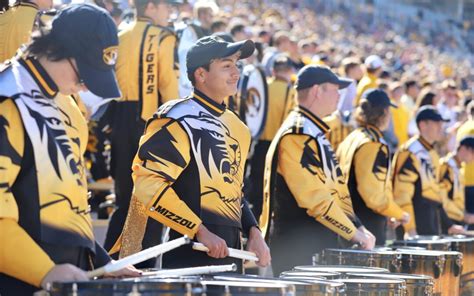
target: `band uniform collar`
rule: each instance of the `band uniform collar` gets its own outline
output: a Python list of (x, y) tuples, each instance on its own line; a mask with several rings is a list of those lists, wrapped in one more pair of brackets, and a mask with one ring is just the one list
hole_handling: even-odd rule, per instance
[(39, 87), (44, 96), (48, 98), (52, 98), (56, 96), (58, 92), (58, 88), (52, 79), (36, 58), (27, 57), (29, 58), (20, 58), (19, 61), (21, 65), (25, 68), (32, 77), (36, 83)]
[(303, 114), (305, 116), (317, 126), (322, 132), (326, 134), (330, 129), (328, 125), (321, 119), (315, 115), (310, 111), (304, 107), (300, 105), (298, 105), (297, 110), (298, 112)]
[(220, 104), (216, 102), (207, 96), (203, 93), (196, 89), (195, 89), (193, 93), (191, 94), (192, 98), (193, 99), (207, 110), (212, 114), (216, 116), (220, 116), (224, 113), (226, 109), (226, 105), (224, 103)]

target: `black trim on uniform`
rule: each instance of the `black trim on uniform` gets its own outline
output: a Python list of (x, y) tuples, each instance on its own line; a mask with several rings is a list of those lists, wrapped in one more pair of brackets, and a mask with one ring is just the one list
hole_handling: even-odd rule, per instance
[[(148, 31), (151, 26), (151, 24), (147, 24), (147, 25), (143, 32), (143, 37), (142, 35), (139, 54), (138, 79), (138, 95), (139, 101), (137, 113), (137, 119), (140, 119), (141, 117), (143, 106), (143, 75), (143, 57), (144, 45)], [(141, 20), (144, 21), (149, 22), (149, 20)]]
[(196, 89), (194, 89), (194, 91), (192, 95), (192, 99), (202, 106), (213, 115), (218, 116), (222, 115), (225, 111), (226, 107), (225, 103), (220, 104), (216, 102), (203, 93)]
[(309, 119), (325, 133), (329, 132), (330, 129), (328, 125), (321, 119), (315, 115), (310, 111), (304, 107), (300, 105), (299, 105), (297, 110), (301, 113), (303, 114)]
[(37, 59), (33, 58), (28, 58), (26, 59), (19, 59), (19, 63), (25, 68), (32, 77), (44, 95), (48, 98), (52, 98), (56, 96), (58, 92), (58, 88), (53, 80), (42, 66)]
[(422, 145), (425, 149), (429, 151), (433, 149), (434, 147), (420, 135), (419, 137), (418, 135), (418, 140)]

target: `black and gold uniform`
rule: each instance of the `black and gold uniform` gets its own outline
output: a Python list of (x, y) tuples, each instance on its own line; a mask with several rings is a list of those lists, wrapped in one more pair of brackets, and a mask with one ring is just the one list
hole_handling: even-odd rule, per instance
[(296, 105), (295, 96), (295, 90), (291, 83), (273, 77), (268, 79), (268, 95), (269, 101), (266, 120), (263, 131), (259, 139), (254, 148), (254, 152), (250, 161), (250, 173), (248, 178), (250, 182), (248, 182), (250, 188), (246, 188), (248, 201), (253, 205), (252, 211), (256, 217), (260, 216), (262, 208), (263, 184), (263, 178), (265, 163), (265, 157), (271, 142), (284, 120), (291, 110)]
[(336, 111), (330, 115), (323, 118), (323, 121), (328, 125), (330, 129), (327, 135), (327, 137), (334, 151), (337, 151), (339, 145), (354, 129), (354, 127), (350, 121), (351, 113), (346, 114), (346, 113), (342, 114), (340, 111)]
[[(173, 32), (166, 28), (154, 25), (146, 18), (139, 18), (119, 33), (119, 39), (118, 58), (116, 68), (117, 78), (122, 95), (120, 101), (114, 106), (111, 139), (111, 174), (115, 181), (116, 203), (118, 207), (111, 219), (104, 247), (109, 250), (116, 241), (122, 230), (126, 217), (132, 193), (133, 183), (131, 176), (131, 166), (138, 147), (139, 140), (144, 131), (145, 123), (153, 114), (162, 103), (178, 98), (178, 74), (174, 56), (176, 38)], [(154, 245), (158, 242), (150, 242), (147, 246)]]
[(454, 224), (447, 216), (442, 206), (443, 201), (437, 177), (436, 178), (439, 162), (439, 157), (433, 146), (420, 136), (415, 136), (402, 146), (395, 155), (393, 161), (394, 172), (393, 177), (393, 193), (395, 202), (406, 212), (410, 214), (410, 217), (415, 217), (403, 226), (406, 232), (414, 230), (421, 235), (437, 235), (441, 234), (441, 224), (445, 225), (447, 229)]
[(393, 201), (392, 190), (390, 175), (390, 162), (389, 149), (383, 138), (383, 135), (377, 127), (370, 125), (355, 129), (340, 145), (337, 151), (337, 157), (339, 161), (342, 172), (348, 185), (354, 211), (366, 228), (375, 235), (377, 244), (384, 245), (386, 238), (386, 218), (391, 216), (401, 221), (403, 214), (403, 210)]
[[(250, 143), (250, 132), (241, 120), (224, 105), (218, 104), (195, 89), (192, 97), (181, 100), (175, 100), (162, 106), (148, 122), (144, 136), (140, 139), (140, 146), (133, 165), (134, 192), (123, 235), (111, 251), (115, 251), (121, 247), (121, 257), (141, 250), (143, 238), (147, 236), (158, 236), (162, 234), (147, 230), (147, 221), (156, 220), (171, 228), (170, 240), (186, 234), (193, 239), (201, 223), (213, 233), (225, 240), (229, 248), (240, 248), (240, 232), (248, 233), (251, 227), (258, 225), (247, 204), (242, 198), (242, 191), (245, 163)], [(239, 262), (232, 258), (214, 259), (204, 253), (192, 250), (191, 246), (184, 246), (163, 255), (163, 267), (172, 268)]]
[(0, 73), (0, 232), (3, 238), (0, 247), (0, 295), (21, 295), (30, 294), (38, 288), (43, 278), (55, 264), (70, 263), (84, 269), (89, 269), (106, 264), (110, 259), (103, 249), (95, 243), (87, 200), (87, 186), (83, 158), (87, 140), (87, 123), (73, 99), (59, 94), (57, 87), (39, 63), (33, 58), (12, 59)]
[(266, 159), (264, 183), (264, 203), (259, 223), (263, 234), (269, 233), (269, 239), (272, 258), (272, 265), (275, 275), (296, 265), (308, 264), (311, 260), (313, 254), (325, 248), (337, 246), (337, 234), (349, 241), (355, 234), (356, 227), (361, 225), (353, 212), (350, 196), (334, 154), (330, 145), (325, 136), (329, 127), (319, 118), (303, 107), (298, 106), (287, 118), (278, 132), (269, 149)]
[(440, 159), (438, 179), (444, 198), (443, 206), (449, 218), (457, 224), (463, 224), (465, 208), (464, 177), (461, 168), (462, 164), (457, 160), (454, 154), (451, 153)]
[(36, 4), (29, 2), (17, 2), (17, 3), (4, 12), (0, 12), (0, 63), (1, 63), (13, 57), (22, 44), (28, 43), (32, 31), (34, 27), (35, 20), (39, 9)]

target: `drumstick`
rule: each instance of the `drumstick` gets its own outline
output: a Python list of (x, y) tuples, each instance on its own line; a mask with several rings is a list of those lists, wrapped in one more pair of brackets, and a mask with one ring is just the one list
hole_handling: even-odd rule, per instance
[[(229, 257), (231, 257), (244, 260), (257, 261), (259, 260), (255, 253), (247, 251), (237, 250), (239, 249), (228, 248), (229, 252)], [(199, 251), (208, 252), (209, 250), (207, 247), (200, 243), (193, 242), (193, 249)]]
[(196, 267), (176, 269), (162, 270), (150, 272), (146, 272), (142, 273), (142, 276), (153, 277), (168, 277), (183, 276), (203, 274), (208, 274), (234, 271), (238, 270), (236, 264), (231, 264), (227, 265), (218, 265), (208, 266)]
[(183, 245), (188, 244), (191, 240), (186, 236), (182, 237), (150, 248), (149, 248), (111, 263), (97, 269), (88, 272), (87, 274), (89, 278), (99, 277), (107, 273), (114, 272), (126, 267), (130, 265), (133, 265), (144, 261), (174, 249)]

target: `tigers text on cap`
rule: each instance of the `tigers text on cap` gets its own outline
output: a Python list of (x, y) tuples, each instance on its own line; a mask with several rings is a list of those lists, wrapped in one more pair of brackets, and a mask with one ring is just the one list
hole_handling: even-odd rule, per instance
[(367, 100), (370, 104), (372, 107), (379, 106), (386, 107), (391, 106), (395, 108), (399, 107), (396, 104), (392, 103), (389, 97), (385, 91), (381, 89), (369, 89), (363, 93), (362, 98), (363, 99)]
[(352, 81), (351, 79), (347, 79), (341, 78), (332, 72), (329, 68), (325, 66), (308, 65), (299, 70), (297, 76), (297, 80), (295, 86), (296, 89), (299, 90), (305, 89), (313, 86), (314, 85), (318, 85), (326, 83), (336, 84), (341, 89), (346, 88)]
[(213, 60), (230, 56), (240, 51), (241, 53), (238, 59), (245, 59), (253, 54), (255, 47), (253, 40), (245, 40), (238, 42), (233, 42), (235, 43), (228, 42), (221, 38), (216, 36), (206, 36), (196, 41), (196, 42), (189, 50), (186, 57), (187, 75), (192, 75), (197, 68), (207, 65)]
[(94, 5), (86, 4), (75, 4), (65, 8), (53, 19), (51, 31), (52, 36), (59, 41), (68, 54), (75, 59), (79, 72), (80, 77), (84, 82), (87, 88), (96, 95), (105, 98), (118, 98), (121, 96), (114, 71), (114, 67), (117, 59), (118, 51), (118, 41), (117, 30), (114, 22), (107, 11)]
[(384, 67), (384, 63), (382, 59), (379, 56), (375, 55), (370, 55), (365, 59), (364, 64), (367, 68), (371, 69), (375, 69), (379, 68)]
[(428, 105), (421, 107), (416, 114), (416, 122), (417, 124), (422, 121), (429, 121), (427, 120), (434, 121), (442, 121), (446, 122), (450, 121), (448, 119), (444, 119), (436, 108), (432, 106)]

